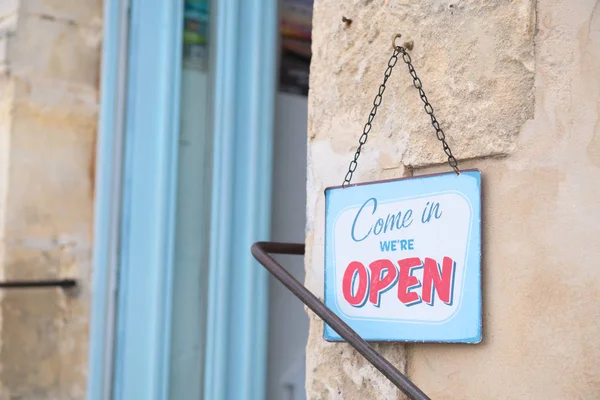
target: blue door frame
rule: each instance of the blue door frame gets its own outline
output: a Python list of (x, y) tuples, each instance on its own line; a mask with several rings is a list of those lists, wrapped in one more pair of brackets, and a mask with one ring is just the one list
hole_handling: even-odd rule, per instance
[(272, 159), (277, 31), (277, 0), (230, 0), (219, 2), (217, 8), (216, 59), (214, 133), (215, 142), (211, 231), (210, 266), (204, 399), (244, 399), (265, 400), (265, 380), (268, 326), (267, 319), (268, 283), (266, 272), (259, 268), (249, 252), (252, 242), (269, 238), (271, 203)]
[[(93, 297), (90, 338), (88, 400), (113, 399), (168, 399), (174, 228), (176, 197), (183, 0), (105, 0), (101, 111), (99, 135)], [(205, 399), (264, 399), (267, 327), (267, 276), (251, 259), (249, 248), (253, 241), (267, 239), (269, 234), (272, 134), (277, 19), (276, 0), (222, 0), (214, 7), (216, 27), (214, 79), (214, 149), (207, 333), (207, 353), (205, 365)]]

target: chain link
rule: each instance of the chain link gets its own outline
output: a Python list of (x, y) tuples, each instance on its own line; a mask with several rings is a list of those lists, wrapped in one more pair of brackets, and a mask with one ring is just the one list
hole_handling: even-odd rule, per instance
[(373, 107), (360, 137), (358, 146), (353, 159), (350, 163), (342, 187), (347, 187), (350, 183), (358, 164), (358, 159), (372, 129), (372, 123), (374, 119), (386, 88), (386, 84), (398, 60), (398, 56), (402, 53), (402, 59), (407, 66), (410, 74), (413, 79), (413, 85), (418, 91), (420, 97), (424, 104), (424, 110), (430, 117), (437, 138), (442, 144), (443, 150), (447, 156), (448, 163), (453, 170), (459, 175), (458, 161), (454, 156), (446, 140), (445, 134), (434, 114), (434, 110), (429, 102), (423, 89), (421, 80), (417, 75), (410, 56), (405, 48), (401, 46), (394, 46), (394, 51), (388, 62), (388, 66), (385, 72), (383, 81), (373, 102)]

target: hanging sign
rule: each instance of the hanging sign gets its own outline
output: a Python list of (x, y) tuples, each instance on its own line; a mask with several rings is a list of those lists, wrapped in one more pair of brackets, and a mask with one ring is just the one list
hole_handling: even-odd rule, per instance
[[(481, 176), (478, 170), (464, 170), (458, 175), (454, 172), (326, 189), (325, 276), (325, 304), (346, 322), (365, 340), (376, 341), (452, 342), (477, 343), (481, 341)], [(325, 339), (333, 341), (342, 340), (338, 334), (326, 325), (324, 335)]]

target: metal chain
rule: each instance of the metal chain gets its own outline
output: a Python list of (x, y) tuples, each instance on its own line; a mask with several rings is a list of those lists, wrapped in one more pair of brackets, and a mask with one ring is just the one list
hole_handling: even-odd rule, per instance
[(404, 47), (394, 45), (394, 50), (392, 55), (388, 62), (388, 66), (384, 74), (384, 79), (373, 102), (373, 107), (369, 115), (367, 122), (364, 127), (363, 132), (359, 140), (359, 145), (356, 151), (353, 159), (350, 163), (342, 187), (347, 187), (350, 183), (358, 164), (358, 159), (361, 153), (362, 149), (368, 138), (368, 135), (372, 128), (372, 123), (382, 99), (383, 94), (386, 88), (386, 83), (392, 72), (393, 68), (396, 64), (398, 59), (398, 55), (402, 54), (402, 59), (408, 67), (409, 72), (413, 80), (413, 85), (419, 92), (420, 97), (424, 104), (425, 112), (430, 116), (432, 125), (435, 130), (437, 139), (442, 143), (443, 150), (448, 157), (448, 163), (453, 170), (459, 175), (458, 161), (453, 155), (451, 150), (446, 140), (445, 134), (434, 114), (434, 110), (429, 102), (423, 89), (421, 80), (417, 75), (410, 56)]

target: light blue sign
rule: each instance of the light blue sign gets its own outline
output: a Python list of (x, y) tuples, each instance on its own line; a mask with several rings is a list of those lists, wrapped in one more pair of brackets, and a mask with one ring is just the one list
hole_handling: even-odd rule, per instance
[[(325, 304), (346, 322), (364, 339), (370, 341), (447, 342), (477, 343), (481, 342), (481, 173), (477, 170), (466, 170), (457, 175), (455, 172), (364, 184), (344, 188), (336, 187), (326, 189), (325, 276)], [(338, 341), (343, 339), (327, 325), (323, 334), (326, 340)]]

